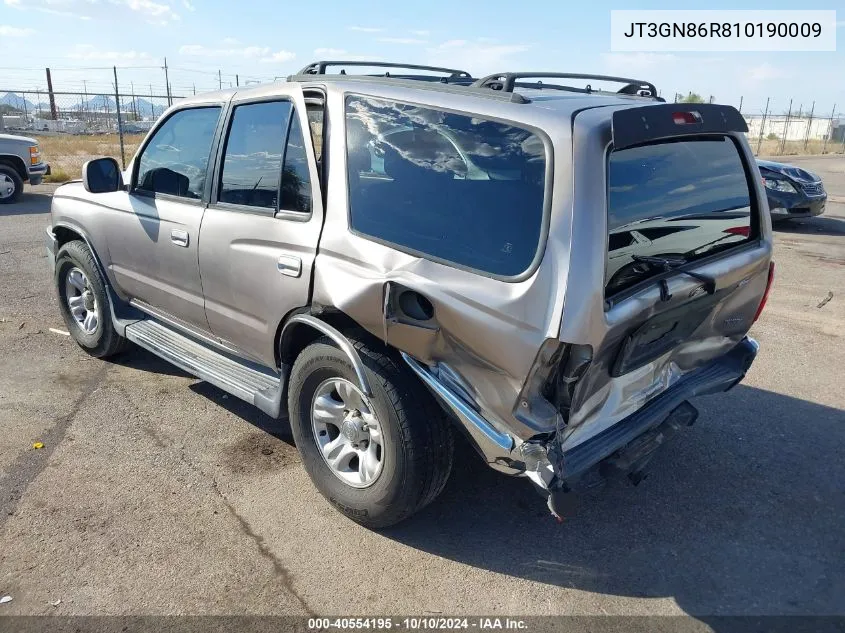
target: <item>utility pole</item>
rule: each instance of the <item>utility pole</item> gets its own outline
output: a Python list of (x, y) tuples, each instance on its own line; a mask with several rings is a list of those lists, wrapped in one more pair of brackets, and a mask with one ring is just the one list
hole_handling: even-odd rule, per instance
[(115, 96), (116, 110), (117, 124), (120, 143), (122, 169), (126, 169), (123, 129), (121, 115), (119, 96), (119, 90), (116, 66), (113, 67), (114, 77)]
[(54, 93), (52, 84), (50, 68), (46, 68), (46, 75), (49, 98), (50, 107), (52, 120), (57, 120), (57, 111)]
[(164, 61), (164, 66), (166, 86), (166, 92), (168, 100), (168, 106), (172, 105), (171, 91), (170, 86), (168, 71), (167, 61), (165, 56)]
[(132, 109), (135, 121), (139, 121), (139, 117), (137, 109), (137, 104), (136, 97), (134, 89), (134, 82), (131, 81), (130, 84), (131, 88), (132, 100)]
[(760, 132), (758, 140), (756, 155), (760, 155), (759, 154), (764, 133), (765, 125), (769, 107), (770, 98), (767, 98), (766, 106), (761, 123)]
[(239, 87), (239, 78), (238, 74), (235, 75), (236, 79), (236, 87)]
[(218, 89), (221, 90), (222, 90), (222, 76), (220, 68), (218, 71), (218, 81), (219, 85)]
[(154, 121), (155, 117), (154, 112), (153, 89), (151, 83), (150, 86), (150, 101), (151, 113), (151, 117)]
[(87, 81), (83, 79), (84, 95), (84, 107), (86, 115), (86, 122), (90, 122), (90, 118), (88, 115), (88, 110), (89, 106), (88, 102), (87, 85)]
[(781, 144), (780, 148), (779, 155), (782, 155), (785, 149), (785, 145), (792, 116), (792, 104), (793, 100), (790, 99), (788, 111), (784, 128), (784, 135)]
[(811, 108), (808, 119), (807, 127), (805, 137), (803, 149), (806, 151), (810, 135), (813, 118), (814, 108), (815, 103), (813, 100)]
[(738, 110), (741, 114), (742, 113), (743, 97), (742, 95), (740, 98), (740, 100)]
[(835, 118), (835, 114), (836, 104), (834, 104), (830, 119), (827, 133), (825, 137), (822, 150), (822, 154), (825, 154), (828, 141), (833, 131), (833, 123)]

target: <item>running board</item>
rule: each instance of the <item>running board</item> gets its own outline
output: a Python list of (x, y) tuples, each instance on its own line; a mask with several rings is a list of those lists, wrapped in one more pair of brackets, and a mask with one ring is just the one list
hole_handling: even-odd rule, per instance
[(249, 361), (237, 359), (219, 352), (152, 319), (145, 319), (125, 326), (125, 335), (127, 339), (187, 372), (255, 406), (274, 418), (279, 418), (284, 380), (270, 370)]

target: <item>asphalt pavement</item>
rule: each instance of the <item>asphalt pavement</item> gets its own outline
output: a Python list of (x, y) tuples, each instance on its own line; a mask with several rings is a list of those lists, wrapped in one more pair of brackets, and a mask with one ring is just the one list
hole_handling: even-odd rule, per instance
[(575, 516), (556, 524), (527, 482), (489, 471), (465, 445), (460, 449), (452, 476), (441, 498), (408, 522), (379, 534), (360, 527), (333, 510), (307, 479), (286, 425), (135, 348), (110, 362), (91, 359), (67, 336), (57, 306), (41, 235), (49, 220), (50, 187), (38, 187), (18, 204), (0, 208), (0, 596), (11, 595), (0, 614), (497, 614), (616, 614), (639, 615), (688, 614), (707, 622), (712, 615), (845, 614), (845, 230), (845, 158), (789, 159), (821, 174), (832, 197), (825, 215), (776, 230), (777, 277), (767, 309), (751, 333), (761, 344), (760, 354), (745, 382), (730, 393), (698, 398), (701, 419), (657, 456), (651, 476), (636, 488), (618, 482), (588, 493)]

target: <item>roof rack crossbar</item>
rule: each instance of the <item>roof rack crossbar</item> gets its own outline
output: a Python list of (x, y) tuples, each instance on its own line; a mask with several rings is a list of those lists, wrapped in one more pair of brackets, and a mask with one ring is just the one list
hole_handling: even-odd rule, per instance
[(381, 68), (396, 68), (414, 70), (423, 70), (448, 74), (451, 77), (472, 78), (469, 72), (457, 69), (423, 65), (374, 61), (359, 61), (361, 60), (349, 61), (335, 60), (333, 61), (319, 61), (309, 64), (297, 73), (299, 75), (325, 75), (327, 68), (332, 67), (343, 66), (347, 67), (351, 66)]
[[(580, 79), (589, 80), (608, 81), (626, 84), (618, 93), (625, 94), (638, 95), (642, 91), (648, 91), (651, 97), (658, 97), (657, 90), (652, 83), (642, 80), (622, 77), (587, 74), (552, 72), (509, 72), (493, 74), (479, 79), (471, 86), (476, 87), (486, 87), (505, 92), (513, 92), (515, 87), (547, 87), (571, 91), (570, 87), (551, 84), (543, 86), (540, 82), (533, 86), (525, 82), (516, 83), (518, 79), (532, 78), (536, 79), (549, 78)], [(579, 89), (578, 91), (592, 91), (585, 89)]]

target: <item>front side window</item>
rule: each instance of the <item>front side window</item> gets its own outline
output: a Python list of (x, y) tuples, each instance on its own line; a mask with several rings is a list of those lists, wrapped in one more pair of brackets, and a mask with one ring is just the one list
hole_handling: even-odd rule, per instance
[(543, 226), (546, 158), (544, 144), (537, 135), (513, 125), (411, 105), (354, 96), (346, 100), (347, 154), (350, 223), (354, 231), (425, 256), (499, 276), (514, 277), (529, 269), (537, 253)]
[(204, 188), (210, 152), (221, 108), (217, 107), (205, 107), (177, 111), (158, 128), (140, 156), (138, 169), (136, 189), (143, 192), (166, 194), (191, 199), (200, 199)]
[(278, 209), (279, 187), (286, 131), (292, 111), (292, 103), (285, 101), (240, 105), (235, 108), (226, 144), (221, 176), (219, 202), (273, 209)]

